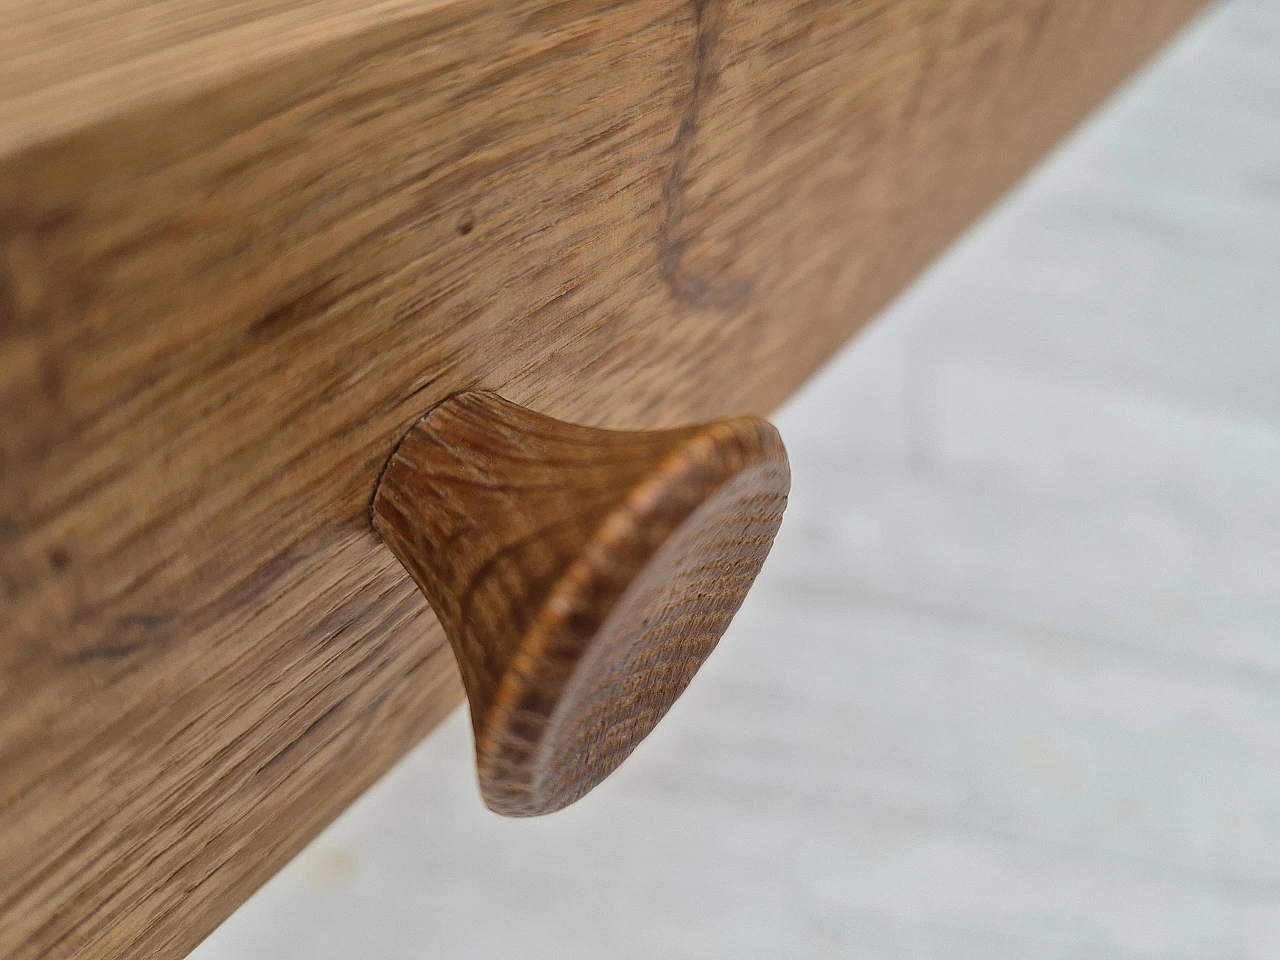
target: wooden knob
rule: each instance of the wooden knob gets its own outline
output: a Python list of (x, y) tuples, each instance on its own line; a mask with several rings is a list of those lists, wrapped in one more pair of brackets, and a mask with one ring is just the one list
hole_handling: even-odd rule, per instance
[(559, 810), (583, 796), (617, 767), (665, 714), (716, 645), (759, 571), (781, 522), (791, 481), (786, 453), (776, 429), (755, 416), (660, 432), (618, 432), (565, 424), (483, 392), (456, 395), (433, 409), (408, 432), (383, 473), (373, 501), (373, 526), (415, 580), (437, 615), (457, 658), (471, 710), (481, 793), (490, 810), (509, 816), (532, 816)]

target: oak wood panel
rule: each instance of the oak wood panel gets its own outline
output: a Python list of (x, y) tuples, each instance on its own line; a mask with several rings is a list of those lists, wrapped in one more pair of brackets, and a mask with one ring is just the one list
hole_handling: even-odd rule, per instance
[(375, 476), (408, 425), (448, 393), (479, 386), (566, 420), (629, 428), (659, 427), (772, 408), (1200, 5), (1194, 0), (663, 0), (488, 3), (456, 0), (351, 35), (322, 35), (232, 80), (194, 58), (190, 76), (110, 117), (75, 100), (65, 121), (40, 123), (19, 109), (0, 169), (0, 614), (0, 952), (11, 957), (182, 955), (453, 706), (461, 693), (438, 626), (367, 522)]
[(302, 51), (447, 4), (451, 0), (8, 0), (0, 6), (0, 139), (0, 151), (9, 152), (132, 109), (196, 93)]

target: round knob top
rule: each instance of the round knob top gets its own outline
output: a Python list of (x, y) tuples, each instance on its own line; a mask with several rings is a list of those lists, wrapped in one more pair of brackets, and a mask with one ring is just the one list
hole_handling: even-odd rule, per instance
[(787, 499), (790, 471), (777, 430), (760, 418), (744, 417), (686, 429), (634, 433), (584, 428), (542, 416), (486, 392), (456, 395), (435, 408), (407, 434), (380, 479), (373, 506), (375, 528), (418, 583), (440, 620), (459, 663), (472, 712), (480, 787), (487, 806), (501, 814), (527, 817), (557, 810), (580, 798), (616, 768), (666, 713), (715, 646), (740, 605), (772, 545)]

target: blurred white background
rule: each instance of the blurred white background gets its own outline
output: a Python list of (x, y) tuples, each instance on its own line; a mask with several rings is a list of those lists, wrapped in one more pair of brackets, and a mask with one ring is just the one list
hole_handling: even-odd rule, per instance
[(991, 216), (778, 415), (796, 475), (792, 504), (773, 556), (733, 627), (684, 700), (616, 776), (576, 807), (543, 821), (505, 822), (485, 812), (475, 791), (469, 725), (460, 711), (194, 953), (195, 960), (397, 960), (519, 957), (523, 960), (832, 958), (1273, 960), (1280, 955), (1280, 0), (1234, 0), (1215, 9)]

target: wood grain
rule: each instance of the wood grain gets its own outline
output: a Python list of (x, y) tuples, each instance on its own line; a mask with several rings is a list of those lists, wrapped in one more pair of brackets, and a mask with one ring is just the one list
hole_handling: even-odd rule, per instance
[[(134, 98), (151, 58), (171, 56), (164, 29), (145, 55), (105, 25), (96, 40), (133, 80), (114, 111), (94, 69), (59, 71), (80, 54), (50, 57), (52, 76), (7, 102), (0, 185), (0, 951), (11, 957), (180, 957), (454, 705), (461, 693), (438, 625), (365, 518), (377, 473), (410, 423), (450, 393), (482, 386), (558, 418), (602, 427), (653, 428), (771, 409), (1199, 7), (1197, 0), (799, 0), (458, 1), (404, 5), (383, 26), (336, 19), (220, 71), (189, 50), (184, 75)], [(37, 61), (48, 33), (34, 30), (11, 49), (16, 63)], [(77, 7), (58, 4), (71, 30), (86, 29)], [(137, 4), (163, 21), (174, 5)]]
[(491, 810), (509, 816), (535, 816), (557, 811), (581, 798), (615, 770), (663, 717), (716, 646), (764, 563), (782, 519), (791, 480), (786, 453), (775, 428), (755, 416), (663, 431), (615, 431), (576, 426), (534, 413), (490, 393), (472, 391), (444, 400), (409, 431), (381, 476), (373, 504), (373, 526), (425, 594), (456, 656), (471, 710), (481, 794)]

